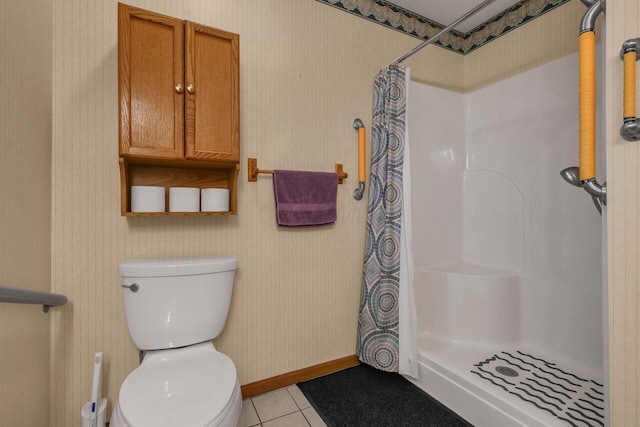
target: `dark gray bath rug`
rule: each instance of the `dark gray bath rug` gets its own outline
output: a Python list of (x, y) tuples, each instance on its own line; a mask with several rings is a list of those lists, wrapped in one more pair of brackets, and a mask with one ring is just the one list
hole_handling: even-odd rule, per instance
[(297, 384), (328, 427), (357, 427), (361, 426), (374, 427), (442, 427), (473, 426), (399, 374), (382, 372), (365, 365), (361, 365), (326, 376)]

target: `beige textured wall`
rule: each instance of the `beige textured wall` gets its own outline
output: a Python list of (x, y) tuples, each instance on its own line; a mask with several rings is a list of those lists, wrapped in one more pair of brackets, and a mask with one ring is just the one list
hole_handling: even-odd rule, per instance
[(623, 41), (640, 36), (640, 7), (637, 0), (608, 0), (606, 18), (606, 96), (608, 211), (608, 260), (610, 365), (612, 414), (611, 425), (615, 427), (634, 427), (640, 425), (640, 353), (638, 349), (640, 329), (640, 303), (638, 263), (640, 259), (638, 240), (640, 228), (640, 203), (638, 191), (640, 187), (640, 153), (637, 142), (625, 142), (619, 135), (619, 129), (622, 123), (622, 62), (618, 57)]
[[(51, 50), (52, 18), (52, 2), (48, 0), (24, 0), (1, 5), (0, 22), (0, 121), (0, 285), (17, 287), (49, 292), (50, 288), (50, 196), (52, 56)], [(0, 425), (16, 427), (46, 426), (49, 418), (49, 360), (50, 314), (43, 314), (41, 306), (0, 303)]]
[[(137, 366), (137, 354), (127, 335), (117, 272), (118, 260), (137, 257), (235, 255), (241, 262), (228, 325), (216, 345), (235, 360), (243, 384), (354, 353), (366, 205), (351, 198), (357, 164), (352, 118), (361, 117), (370, 126), (373, 77), (379, 68), (417, 44), (416, 40), (311, 0), (130, 1), (134, 5), (239, 33), (241, 37), (241, 163), (238, 217), (228, 218), (120, 218), (117, 160), (117, 34), (115, 1), (57, 0), (54, 12), (53, 202), (52, 263), (53, 291), (69, 295), (70, 305), (52, 315), (51, 426), (78, 426), (78, 408), (88, 397), (93, 351), (105, 351), (105, 378), (103, 389), (113, 406), (122, 380)], [(618, 123), (610, 122), (608, 154), (611, 198), (609, 230), (612, 337), (612, 366), (615, 425), (635, 426), (636, 388), (636, 333), (637, 237), (637, 218), (637, 146), (616, 140)], [(458, 91), (471, 91), (576, 51), (576, 28), (585, 9), (575, 0), (465, 57), (432, 46), (408, 61), (415, 80)], [(339, 161), (352, 176), (339, 190), (339, 218), (336, 226), (311, 230), (278, 229), (274, 222), (271, 178), (262, 176), (257, 183), (246, 183), (246, 157), (258, 157), (260, 167), (329, 170)], [(622, 39), (638, 36), (638, 13), (636, 0), (609, 0), (609, 28), (621, 22), (626, 32), (606, 41), (616, 51)], [(608, 112), (618, 118), (619, 63), (608, 53)]]
[[(351, 195), (357, 180), (357, 138), (350, 122), (358, 116), (371, 126), (372, 82), (376, 71), (415, 45), (415, 39), (311, 0), (132, 1), (132, 5), (240, 33), (241, 113), (241, 167), (237, 217), (169, 218), (126, 218), (120, 217), (117, 132), (117, 2), (98, 0), (56, 0), (54, 14), (54, 67), (52, 257), (53, 291), (66, 294), (71, 301), (65, 310), (53, 314), (51, 426), (79, 426), (78, 409), (89, 396), (92, 353), (105, 351), (104, 391), (114, 406), (122, 380), (137, 366), (137, 353), (127, 334), (117, 267), (119, 260), (131, 258), (230, 255), (239, 257), (240, 265), (228, 323), (216, 346), (234, 360), (243, 384), (341, 357), (354, 354), (367, 202), (354, 200)], [(257, 157), (261, 167), (332, 171), (334, 163), (342, 163), (351, 177), (339, 189), (337, 225), (313, 229), (276, 228), (271, 177), (261, 175), (257, 183), (246, 182), (246, 157)], [(432, 46), (418, 59), (412, 59), (413, 75), (422, 81), (462, 91), (464, 57)]]
[(580, 21), (586, 9), (579, 0), (573, 0), (567, 4), (555, 9), (517, 29), (493, 41), (479, 49), (465, 56), (464, 72), (465, 76), (464, 88), (466, 92), (471, 92), (577, 51), (578, 45), (578, 32)]

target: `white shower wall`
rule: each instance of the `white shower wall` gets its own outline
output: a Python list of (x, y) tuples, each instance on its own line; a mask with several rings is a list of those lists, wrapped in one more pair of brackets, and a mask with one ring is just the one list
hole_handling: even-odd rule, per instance
[(414, 265), (418, 267), (452, 263), (462, 260), (462, 207), (463, 173), (465, 165), (466, 111), (466, 99), (461, 94), (418, 83), (411, 82), (409, 100), (409, 133), (411, 141), (413, 233)]
[(412, 82), (409, 109), (413, 190), (414, 254), (416, 269), (458, 263), (476, 264), (520, 273), (520, 331), (522, 345), (535, 348), (538, 354), (575, 367), (576, 371), (602, 372), (602, 285), (601, 218), (585, 191), (565, 183), (558, 174), (562, 168), (577, 165), (578, 154), (577, 55), (571, 55), (469, 94), (460, 94)]

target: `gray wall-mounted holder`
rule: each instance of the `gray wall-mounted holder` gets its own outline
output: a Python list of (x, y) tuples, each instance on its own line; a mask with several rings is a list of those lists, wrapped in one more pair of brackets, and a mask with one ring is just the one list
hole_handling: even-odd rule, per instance
[(50, 307), (53, 307), (66, 304), (67, 300), (66, 296), (57, 294), (30, 290), (5, 286), (0, 286), (0, 302), (5, 303), (38, 304), (42, 304), (44, 313), (48, 312)]

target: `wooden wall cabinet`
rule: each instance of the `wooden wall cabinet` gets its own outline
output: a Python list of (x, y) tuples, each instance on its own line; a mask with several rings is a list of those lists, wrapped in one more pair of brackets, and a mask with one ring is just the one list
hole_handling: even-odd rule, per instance
[[(196, 213), (201, 215), (236, 214), (237, 180), (239, 160), (239, 35), (151, 12), (119, 3), (118, 8), (119, 97), (120, 122), (119, 139), (120, 166), (122, 189), (122, 215), (146, 215), (130, 212), (130, 185), (188, 186), (230, 188), (230, 213)], [(166, 212), (152, 215), (184, 215)]]

